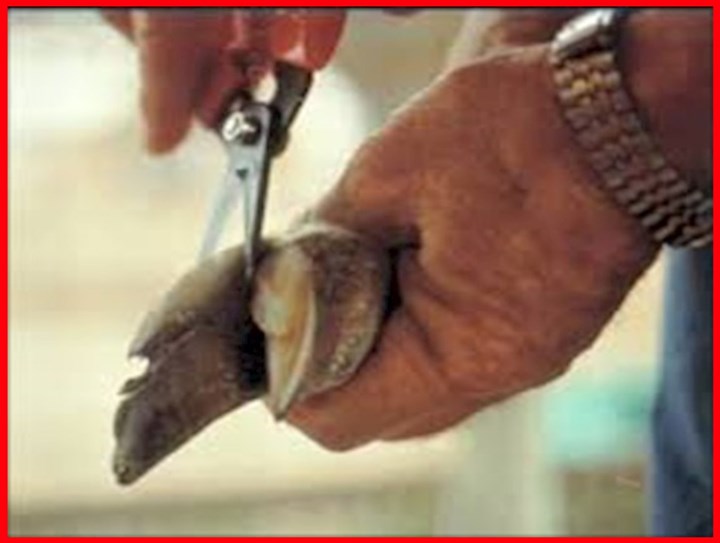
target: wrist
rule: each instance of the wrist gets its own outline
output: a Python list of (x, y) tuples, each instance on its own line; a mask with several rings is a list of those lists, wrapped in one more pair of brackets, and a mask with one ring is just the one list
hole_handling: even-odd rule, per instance
[[(693, 67), (691, 53), (703, 54), (703, 42), (692, 37), (693, 31), (702, 37), (702, 19), (688, 19), (683, 29), (681, 16), (674, 16), (668, 22), (664, 11), (658, 27), (658, 12), (645, 13), (640, 32), (626, 25), (628, 10), (598, 9), (589, 12), (571, 21), (557, 35), (553, 42), (551, 59), (559, 107), (586, 159), (596, 174), (594, 179), (612, 200), (639, 223), (656, 242), (676, 246), (700, 247), (712, 241), (712, 197), (703, 185), (693, 180), (693, 175), (702, 177), (705, 149), (701, 127), (705, 114), (701, 98), (706, 76), (703, 69)], [(671, 34), (673, 39), (656, 40), (658, 35)], [(688, 97), (695, 103), (687, 105)]]
[(642, 10), (630, 17), (622, 33), (620, 48), (621, 67), (636, 103), (647, 123), (648, 128), (670, 161), (695, 184), (710, 193), (712, 189), (712, 115), (712, 22), (709, 12), (697, 10)]

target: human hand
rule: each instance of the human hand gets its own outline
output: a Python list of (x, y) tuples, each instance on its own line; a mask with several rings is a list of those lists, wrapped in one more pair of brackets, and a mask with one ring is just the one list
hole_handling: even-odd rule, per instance
[[(223, 49), (234, 40), (245, 43), (249, 49), (257, 46), (273, 60), (283, 60), (311, 69), (318, 69), (327, 63), (341, 33), (345, 17), (343, 11), (290, 10), (251, 17), (241, 10), (219, 9), (198, 10), (166, 9), (104, 10), (103, 15), (112, 25), (135, 43), (139, 52), (141, 87), (141, 105), (146, 127), (146, 147), (152, 153), (165, 153), (175, 148), (185, 137), (193, 117), (201, 113), (212, 87), (213, 78), (218, 76), (218, 65)], [(262, 44), (254, 43), (262, 39)]]
[(428, 434), (448, 427), (485, 406), (560, 376), (577, 354), (589, 346), (658, 251), (644, 231), (598, 189), (554, 103), (554, 90), (544, 45), (507, 50), (450, 72), (398, 113), (357, 154), (338, 185), (315, 209), (316, 217), (368, 235), (396, 254), (396, 275), (400, 301), (383, 328), (375, 349), (349, 383), (301, 402), (289, 412), (288, 420), (328, 449), (345, 450), (376, 439), (398, 439)]

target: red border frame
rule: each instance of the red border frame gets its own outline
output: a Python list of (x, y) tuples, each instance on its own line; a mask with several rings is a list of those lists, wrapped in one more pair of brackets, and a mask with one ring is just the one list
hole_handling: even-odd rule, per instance
[[(266, 7), (438, 7), (446, 8), (457, 7), (596, 7), (598, 3), (561, 1), (540, 2), (536, 1), (514, 2), (507, 0), (498, 0), (485, 6), (469, 0), (455, 0), (441, 5), (436, 1), (422, 0), (414, 2), (380, 2), (373, 0), (363, 0), (352, 2), (298, 2), (290, 0), (281, 0)], [(8, 9), (19, 7), (209, 7), (190, 2), (163, 0), (94, 0), (77, 0), (66, 2), (54, 2), (46, 0), (17, 0), (3, 2), (3, 28), (5, 38), (2, 43), (4, 76), (3, 97), (8, 107), (8, 52), (7, 47), (8, 25)], [(664, 0), (653, 2), (644, 1), (626, 2), (615, 0), (606, 0), (602, 6), (663, 7), (715, 7), (715, 1), (700, 1), (688, 2), (681, 5)], [(6, 219), (3, 225), (3, 261), (2, 273), (3, 287), (2, 292), (3, 300), (8, 308), (8, 199), (6, 178), (6, 188), (2, 196)], [(714, 153), (716, 157), (720, 148), (717, 137), (718, 99), (715, 92), (718, 82), (718, 44), (714, 40), (713, 51), (713, 86)], [(2, 458), (6, 468), (3, 472), (3, 484), (8, 489), (8, 420), (6, 416), (1, 418), (4, 443)], [(9, 540), (8, 529), (9, 505), (7, 491), (4, 498), (5, 514), (0, 516), (0, 538)], [(8, 169), (8, 108), (2, 115), (7, 129), (2, 133), (6, 173)], [(230, 0), (214, 0), (212, 6), (243, 7), (241, 2)], [(2, 352), (8, 360), (8, 336), (6, 332), (1, 343)], [(8, 386), (7, 365), (5, 371), (0, 372), (1, 385), (5, 391)], [(22, 538), (29, 542), (50, 540), (49, 536)], [(714, 38), (718, 37), (720, 30), (720, 21), (714, 17)], [(713, 288), (713, 315), (717, 306), (717, 290)], [(142, 537), (138, 540), (164, 539), (171, 540), (176, 537)], [(633, 537), (611, 538), (616, 542), (640, 539)], [(717, 279), (718, 259), (713, 257), (715, 270), (713, 278)], [(7, 310), (3, 318), (7, 331), (9, 318)], [(481, 538), (508, 541), (522, 538)], [(275, 542), (284, 539), (275, 537), (262, 539)], [(437, 538), (420, 537), (412, 539), (428, 541)], [(353, 539), (360, 541), (378, 540), (366, 537)], [(718, 521), (715, 513), (714, 532), (718, 531)], [(98, 537), (93, 539), (131, 539), (124, 537), (120, 538)], [(718, 175), (719, 167), (714, 162), (714, 175)], [(713, 354), (715, 359), (719, 351), (715, 343)], [(323, 539), (330, 541), (346, 538), (332, 537)], [(717, 436), (717, 418), (713, 428)], [(591, 538), (574, 537), (569, 539), (578, 540)], [(718, 381), (717, 375), (713, 378), (715, 387)], [(716, 321), (714, 332), (720, 328)], [(251, 539), (239, 537), (231, 539)], [(296, 539), (315, 539), (311, 538), (291, 538)]]
[(514, 2), (509, 0), (498, 0), (484, 4), (469, 0), (454, 0), (443, 4), (437, 1), (421, 0), (414, 2), (384, 2), (373, 0), (357, 0), (353, 2), (332, 1), (324, 2), (315, 1), (305, 2), (282, 0), (270, 3), (254, 3), (245, 5), (241, 2), (230, 0), (215, 0), (209, 4), (201, 4), (189, 1), (151, 0), (144, 1), (132, 0), (76, 0), (65, 2), (56, 2), (45, 0), (15, 0), (3, 2), (5, 8), (24, 7), (184, 7), (310, 7), (365, 8), (406, 7), (429, 8), (496, 7), (594, 7), (601, 6), (610, 7), (714, 7), (714, 1), (696, 1), (681, 3), (664, 0), (654, 2), (644, 1), (623, 2), (619, 0), (608, 0), (601, 2), (552, 0), (547, 2), (532, 0)]

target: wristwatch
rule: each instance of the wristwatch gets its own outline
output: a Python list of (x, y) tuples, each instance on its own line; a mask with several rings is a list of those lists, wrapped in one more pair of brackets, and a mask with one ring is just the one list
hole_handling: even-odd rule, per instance
[(671, 165), (647, 129), (647, 124), (635, 104), (618, 67), (620, 32), (624, 22), (633, 10), (627, 9), (596, 9), (585, 13), (568, 22), (557, 34), (552, 45), (550, 55), (558, 103), (565, 119), (596, 176), (599, 184), (622, 208), (638, 220), (657, 242), (675, 246), (699, 247), (712, 243), (712, 194), (707, 194)]

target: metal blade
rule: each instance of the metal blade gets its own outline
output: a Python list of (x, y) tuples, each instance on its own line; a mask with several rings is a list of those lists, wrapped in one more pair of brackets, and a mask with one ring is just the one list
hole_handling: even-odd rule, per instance
[(198, 255), (198, 262), (203, 261), (214, 252), (218, 245), (229, 219), (233, 212), (237, 207), (241, 192), (241, 188), (239, 180), (234, 168), (231, 165), (218, 187), (213, 201)]
[(236, 171), (237, 176), (242, 179), (244, 218), (245, 248), (247, 263), (247, 273), (249, 279), (253, 276), (255, 267), (257, 248), (260, 242), (265, 208), (268, 174), (269, 174), (267, 161), (250, 165), (245, 169)]
[(202, 261), (215, 250), (230, 216), (237, 205), (238, 199), (242, 197), (244, 205), (244, 218), (245, 248), (248, 265), (247, 270), (248, 278), (253, 275), (257, 248), (260, 240), (264, 215), (268, 176), (271, 157), (269, 152), (272, 115), (268, 107), (262, 104), (250, 103), (243, 110), (242, 114), (252, 121), (255, 130), (251, 134), (230, 131), (222, 135), (226, 142), (229, 158), (228, 170), (218, 189), (202, 242), (198, 257)]
[(254, 273), (264, 216), (270, 163), (272, 159), (270, 150), (271, 142), (272, 113), (266, 105), (257, 103), (251, 103), (242, 111), (248, 119), (252, 119), (252, 123), (257, 129), (252, 139), (229, 145), (230, 159), (236, 178), (240, 180), (242, 193), (244, 218), (245, 250), (247, 262), (246, 272), (248, 280), (251, 280)]

